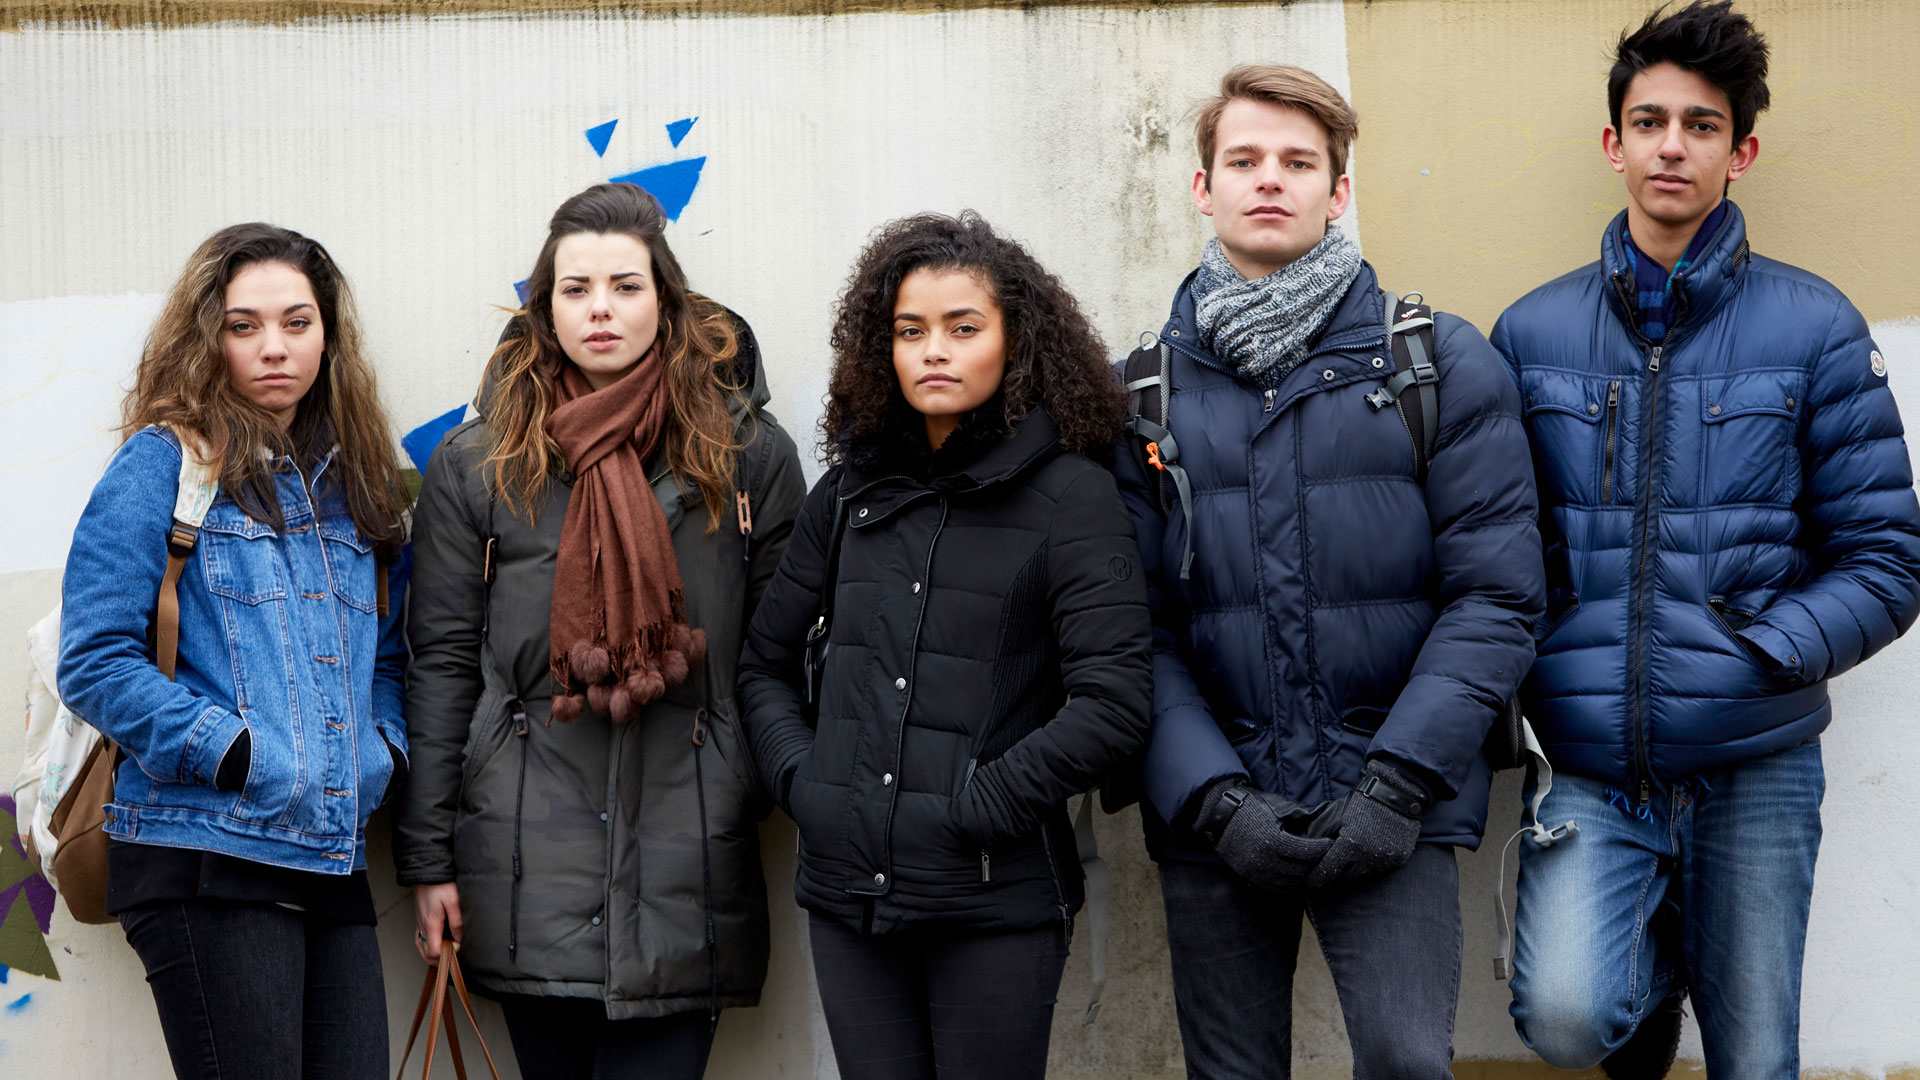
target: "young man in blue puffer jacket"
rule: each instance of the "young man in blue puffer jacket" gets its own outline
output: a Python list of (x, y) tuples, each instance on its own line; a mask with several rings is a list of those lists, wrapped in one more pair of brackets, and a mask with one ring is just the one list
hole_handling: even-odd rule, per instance
[(1161, 868), (1178, 1013), (1189, 1075), (1202, 1080), (1268, 1080), (1289, 1075), (1292, 983), (1304, 918), (1311, 918), (1339, 991), (1358, 1079), (1438, 1080), (1448, 1076), (1461, 959), (1457, 848), (1477, 846), (1485, 826), (1490, 768), (1480, 752), (1491, 724), (1533, 659), (1532, 627), (1545, 602), (1536, 510), (1516, 385), (1500, 357), (1470, 324), (1446, 314), (1435, 317), (1436, 435), (1429, 463), (1397, 409), (1369, 403), (1393, 373), (1385, 297), (1372, 269), (1336, 225), (1352, 194), (1344, 166), (1357, 124), (1351, 107), (1331, 85), (1298, 67), (1249, 67), (1232, 70), (1199, 118), (1193, 197), (1215, 232), (1159, 335), (1171, 373), (1169, 453), (1190, 483), (1189, 499), (1171, 501), (1135, 441), (1117, 453), (1116, 473), (1135, 526), (1154, 610), (1154, 712), (1143, 772), (1148, 843)]
[(1727, 2), (1657, 13), (1620, 42), (1609, 84), (1611, 120), (1602, 144), (1629, 202), (1604, 233), (1600, 260), (1536, 289), (1503, 314), (1492, 339), (1517, 371), (1536, 460), (1550, 607), (1522, 700), (1560, 774), (1539, 814), (1578, 825), (1576, 836), (1546, 848), (1523, 842), (1513, 1012), (1521, 1037), (1550, 1063), (1636, 1077), (1665, 1075), (1678, 1037), (1680, 995), (1691, 992), (1710, 1075), (1757, 1079), (1798, 1077), (1799, 990), (1824, 786), (1819, 737), (1831, 719), (1826, 682), (1892, 642), (1920, 614), (1920, 510), (1886, 366), (1859, 312), (1828, 282), (1750, 251), (1745, 218), (1725, 193), (1756, 161), (1755, 115), (1768, 105), (1766, 43)]

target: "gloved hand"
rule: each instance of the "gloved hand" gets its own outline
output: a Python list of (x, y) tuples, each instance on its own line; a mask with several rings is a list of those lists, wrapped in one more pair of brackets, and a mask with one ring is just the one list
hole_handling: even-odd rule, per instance
[(1290, 832), (1286, 826), (1289, 815), (1298, 818), (1302, 808), (1280, 796), (1255, 789), (1240, 777), (1217, 781), (1203, 799), (1194, 829), (1213, 844), (1216, 853), (1236, 875), (1256, 886), (1276, 890), (1298, 889), (1335, 842), (1330, 838), (1314, 838)]
[(1426, 788), (1404, 771), (1383, 760), (1375, 759), (1367, 764), (1360, 783), (1344, 805), (1338, 834), (1326, 856), (1314, 869), (1307, 883), (1312, 888), (1373, 877), (1398, 868), (1408, 862), (1419, 839), (1421, 821), (1431, 804)]

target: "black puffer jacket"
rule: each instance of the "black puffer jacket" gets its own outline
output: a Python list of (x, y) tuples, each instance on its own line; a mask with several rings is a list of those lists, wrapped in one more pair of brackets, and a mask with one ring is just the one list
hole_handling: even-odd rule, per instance
[[(415, 518), (408, 723), (412, 744), (412, 779), (396, 808), (394, 854), (401, 885), (458, 882), (465, 924), (461, 958), (468, 978), (486, 991), (600, 1000), (611, 1020), (756, 1004), (768, 964), (768, 926), (756, 822), (764, 803), (739, 726), (732, 690), (744, 625), (780, 558), (805, 490), (793, 441), (762, 408), (768, 398), (752, 333), (741, 323), (740, 372), (749, 388), (735, 412), (744, 444), (736, 477), (751, 495), (752, 533), (744, 536), (729, 516), (714, 533), (699, 491), (654, 462), (648, 467), (673, 540), (690, 622), (706, 631), (709, 653), (687, 679), (621, 729), (591, 711), (572, 724), (551, 723), (548, 631), (555, 559), (572, 487), (565, 475), (547, 485), (534, 526), (491, 499), (483, 460), (492, 441), (485, 420), (470, 421), (448, 434), (429, 464)], [(488, 533), (497, 534), (495, 580), (489, 592), (481, 572)], [(523, 703), (525, 722), (515, 718), (514, 699)]]
[[(808, 495), (784, 558), (751, 624), (741, 663), (741, 707), (757, 761), (801, 831), (802, 847), (796, 891), (801, 906), (875, 932), (926, 922), (1012, 930), (1068, 920), (1084, 892), (1065, 800), (1144, 745), (1151, 697), (1150, 621), (1131, 528), (1109, 472), (1083, 457), (1062, 452), (1053, 420), (1036, 411), (1005, 437), (983, 441), (962, 432), (920, 469), (835, 468)], [(816, 616), (838, 493), (847, 506), (817, 732), (803, 717), (802, 642)]]

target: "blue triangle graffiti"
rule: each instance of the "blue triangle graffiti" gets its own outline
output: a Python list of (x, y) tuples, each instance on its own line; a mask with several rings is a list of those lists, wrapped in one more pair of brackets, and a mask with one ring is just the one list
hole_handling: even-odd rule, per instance
[(670, 122), (665, 126), (672, 144), (677, 149), (699, 117), (695, 116)]
[(585, 135), (597, 156), (604, 156), (608, 147), (611, 136), (618, 122), (617, 118), (585, 130)]
[(699, 182), (701, 172), (707, 159), (704, 155), (649, 167), (611, 178), (614, 182), (634, 184), (650, 192), (659, 202), (663, 211), (670, 220), (677, 220), (691, 198)]

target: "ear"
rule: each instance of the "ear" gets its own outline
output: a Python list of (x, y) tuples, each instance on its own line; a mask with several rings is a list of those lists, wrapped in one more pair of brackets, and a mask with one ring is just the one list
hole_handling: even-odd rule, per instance
[(1350, 205), (1352, 195), (1351, 178), (1348, 174), (1342, 174), (1335, 183), (1328, 206), (1327, 221), (1331, 223), (1341, 217)]
[(1613, 126), (1609, 125), (1603, 128), (1601, 141), (1603, 152), (1614, 172), (1622, 174), (1626, 171), (1626, 155), (1618, 133)]
[(1191, 183), (1192, 195), (1196, 206), (1203, 215), (1209, 216), (1213, 215), (1208, 173), (1205, 169), (1195, 170)]
[(1759, 153), (1759, 139), (1750, 132), (1746, 137), (1734, 146), (1728, 163), (1727, 178), (1729, 183), (1741, 178), (1755, 162)]

